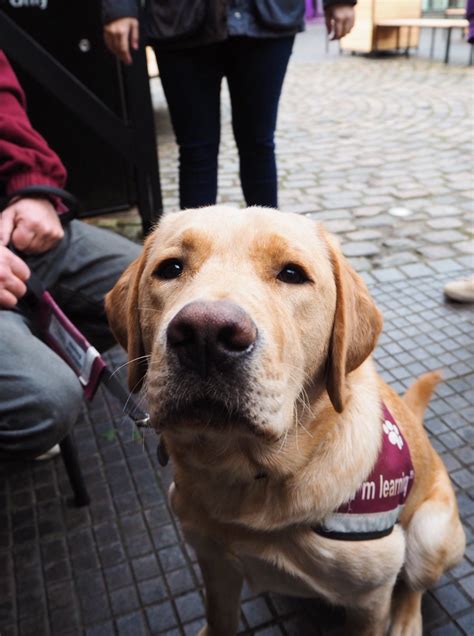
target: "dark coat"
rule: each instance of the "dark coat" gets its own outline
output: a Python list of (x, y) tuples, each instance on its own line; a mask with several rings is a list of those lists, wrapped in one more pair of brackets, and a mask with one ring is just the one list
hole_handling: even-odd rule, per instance
[[(148, 0), (145, 4), (144, 28), (148, 37), (172, 48), (186, 47), (221, 41), (227, 38), (227, 16), (231, 0)], [(264, 28), (286, 35), (294, 34), (299, 30), (304, 16), (305, 0), (253, 0), (256, 13)], [(139, 17), (139, 2), (135, 0), (102, 0), (104, 24), (123, 17)], [(355, 4), (357, 0), (323, 0), (324, 7), (334, 4)]]

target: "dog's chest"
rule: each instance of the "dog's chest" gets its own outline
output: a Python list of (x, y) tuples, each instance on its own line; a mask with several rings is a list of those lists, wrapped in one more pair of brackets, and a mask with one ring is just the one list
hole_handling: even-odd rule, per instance
[[(309, 529), (276, 538), (266, 537), (264, 545), (244, 542), (232, 547), (243, 567), (244, 575), (252, 589), (257, 593), (268, 591), (290, 596), (305, 597), (321, 597), (331, 603), (346, 604), (354, 595), (365, 594), (376, 584), (383, 584), (386, 580), (396, 576), (403, 564), (405, 541), (403, 532), (398, 525), (390, 535), (376, 541), (362, 542), (346, 542), (336, 541), (321, 537)], [(384, 567), (380, 568), (383, 553), (385, 556)]]
[(310, 530), (306, 536), (300, 532), (293, 538), (289, 535), (283, 538), (273, 539), (268, 539), (263, 550), (248, 544), (242, 544), (237, 547), (238, 556), (243, 566), (245, 576), (251, 588), (257, 593), (265, 591), (270, 591), (286, 595), (302, 597), (313, 597), (317, 595), (330, 599), (334, 596), (335, 591), (328, 582), (328, 575), (330, 571), (330, 579), (337, 578), (342, 574), (343, 566), (335, 548), (321, 546), (316, 536)]

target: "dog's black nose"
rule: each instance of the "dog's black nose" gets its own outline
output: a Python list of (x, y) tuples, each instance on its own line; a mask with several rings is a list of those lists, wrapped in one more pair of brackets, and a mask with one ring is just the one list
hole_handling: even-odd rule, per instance
[(212, 368), (223, 369), (242, 359), (250, 353), (257, 338), (257, 329), (255, 324), (247, 313), (237, 305), (229, 301), (195, 301), (183, 307), (169, 323), (167, 331), (167, 340), (169, 348), (176, 352), (181, 365), (198, 373), (203, 377), (207, 376)]

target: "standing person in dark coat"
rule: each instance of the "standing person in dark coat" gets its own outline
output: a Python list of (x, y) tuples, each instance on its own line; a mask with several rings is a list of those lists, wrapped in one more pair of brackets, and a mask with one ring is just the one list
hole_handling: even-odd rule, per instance
[[(227, 78), (231, 100), (233, 130), (239, 153), (241, 183), (247, 205), (277, 206), (277, 179), (274, 138), (280, 94), (296, 33), (304, 28), (305, 0), (150, 0), (146, 3), (143, 20), (139, 21), (139, 3), (135, 0), (103, 0), (104, 34), (109, 49), (128, 65), (132, 62), (131, 49), (138, 49), (140, 24), (145, 36), (155, 48), (162, 82), (180, 152), (180, 204), (183, 209), (215, 204), (217, 195), (217, 173), (220, 132), (220, 89), (223, 76)], [(324, 0), (327, 27), (335, 40), (349, 33), (353, 25), (355, 0)]]
[(466, 18), (469, 23), (467, 36), (467, 40), (469, 44), (474, 44), (474, 0), (467, 0), (466, 5)]

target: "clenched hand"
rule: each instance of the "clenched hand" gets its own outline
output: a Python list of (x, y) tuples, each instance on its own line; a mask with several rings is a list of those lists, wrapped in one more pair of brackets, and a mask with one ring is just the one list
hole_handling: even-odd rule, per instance
[(26, 292), (26, 287), (25, 283), (28, 279), (30, 275), (30, 271), (27, 265), (19, 257), (14, 254), (6, 247), (0, 246), (0, 309), (12, 309)]
[(104, 27), (104, 39), (106, 44), (110, 51), (116, 55), (122, 62), (128, 65), (132, 64), (132, 58), (130, 52), (130, 47), (136, 51), (139, 46), (139, 23), (137, 19), (126, 17), (111, 22)]
[(41, 254), (53, 248), (64, 237), (64, 232), (55, 209), (51, 202), (46, 199), (22, 198), (10, 204), (0, 215), (0, 245), (7, 246), (10, 241), (17, 250), (26, 254)]
[(335, 5), (331, 5), (325, 9), (325, 18), (327, 31), (331, 40), (336, 40), (340, 39), (349, 33), (354, 26), (355, 16), (354, 7), (349, 5), (337, 4)]

